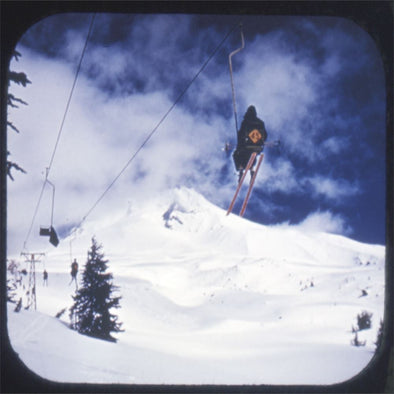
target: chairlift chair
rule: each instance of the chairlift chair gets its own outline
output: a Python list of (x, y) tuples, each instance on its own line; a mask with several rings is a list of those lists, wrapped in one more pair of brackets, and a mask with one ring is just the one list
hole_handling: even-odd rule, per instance
[(59, 240), (56, 232), (53, 226), (47, 227), (40, 226), (40, 236), (49, 236), (49, 242), (56, 247), (59, 243)]
[(51, 223), (52, 224), (48, 227), (40, 226), (40, 230), (39, 235), (42, 236), (49, 236), (49, 242), (56, 247), (59, 243), (59, 240), (56, 232), (53, 226), (53, 216), (54, 206), (55, 188), (54, 184), (53, 184), (47, 179), (46, 178), (46, 182), (50, 184), (53, 188), (52, 201)]

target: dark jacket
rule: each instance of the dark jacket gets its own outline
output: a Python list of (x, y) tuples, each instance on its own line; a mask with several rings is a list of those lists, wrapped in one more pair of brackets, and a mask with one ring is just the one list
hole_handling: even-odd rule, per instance
[[(257, 117), (255, 106), (249, 106), (245, 114), (240, 128), (237, 135), (238, 139), (236, 149), (233, 154), (233, 159), (237, 171), (247, 168), (246, 167), (252, 152), (260, 153), (262, 151), (264, 143), (267, 138), (267, 134), (264, 123), (262, 120)], [(256, 161), (255, 159), (252, 165), (253, 167)]]
[(71, 274), (73, 277), (77, 275), (78, 271), (78, 264), (75, 260), (71, 265)]
[(256, 110), (254, 106), (249, 106), (245, 114), (238, 133), (237, 149), (253, 145), (262, 146), (267, 138), (267, 132), (263, 121), (257, 117)]

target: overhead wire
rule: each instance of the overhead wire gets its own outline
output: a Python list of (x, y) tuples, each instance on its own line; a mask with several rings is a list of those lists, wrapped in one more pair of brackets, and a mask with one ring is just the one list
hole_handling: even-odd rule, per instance
[(236, 134), (238, 131), (238, 125), (237, 114), (236, 101), (234, 84), (233, 80), (232, 61), (232, 57), (243, 49), (245, 45), (243, 32), (242, 29), (242, 24), (240, 24), (241, 42), (241, 47), (238, 48), (229, 54), (229, 64), (230, 76), (232, 92), (233, 106), (234, 115), (235, 121), (235, 126)]
[(88, 32), (83, 49), (81, 55), (78, 65), (73, 83), (68, 100), (66, 106), (62, 121), (60, 126), (57, 138), (51, 158), (48, 168), (47, 175), (48, 175), (50, 170), (53, 163), (57, 148), (59, 143), (63, 128), (70, 105), (73, 94), (79, 74), (84, 56), (91, 34), (96, 14), (94, 13), (92, 16)]
[(82, 225), (82, 224), (109, 191), (135, 158), (148, 142), (157, 131), (160, 126), (172, 111), (185, 94), (190, 87), (206, 67), (211, 60), (216, 54), (233, 31), (239, 26), (241, 22), (237, 22), (224, 37), (200, 68), (198, 71), (178, 96), (170, 107), (167, 111), (152, 130), (147, 136), (138, 148), (126, 163), (121, 170), (107, 187), (96, 201), (83, 217), (82, 219), (74, 229), (76, 229)]
[[(60, 125), (55, 144), (48, 167), (46, 167), (46, 172), (45, 177), (38, 200), (33, 215), (30, 226), (23, 244), (23, 249), (26, 249), (26, 245), (31, 233), (38, 211), (43, 195), (45, 187), (48, 181), (48, 177), (53, 163), (65, 122), (69, 109), (71, 101), (75, 88), (76, 84), (80, 71), (82, 63), (86, 50), (92, 31), (96, 13), (94, 13), (91, 19), (87, 35), (81, 55), (77, 68), (72, 86), (66, 106), (62, 120)], [(53, 216), (53, 207), (52, 209), (52, 218)]]

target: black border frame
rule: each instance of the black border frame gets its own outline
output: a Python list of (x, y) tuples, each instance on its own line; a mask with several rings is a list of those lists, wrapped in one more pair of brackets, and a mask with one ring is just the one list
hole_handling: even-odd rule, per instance
[[(236, 393), (371, 393), (394, 392), (393, 384), (393, 321), (394, 303), (393, 246), (394, 234), (393, 230), (394, 192), (393, 181), (394, 177), (393, 96), (393, 38), (394, 34), (393, 25), (394, 1), (243, 1), (66, 1), (16, 1), (6, 0), (0, 2), (1, 24), (1, 124), (0, 139), (1, 180), (0, 187), (1, 199), (0, 222), (1, 229), (0, 242), (1, 263), (0, 268), (1, 292), (0, 296), (1, 342), (1, 371), (0, 392), (9, 393), (67, 393), (71, 392), (92, 393), (121, 393), (125, 392), (142, 393), (178, 393), (182, 392), (199, 393), (213, 393), (217, 392)], [(385, 271), (386, 279), (383, 343), (366, 368), (349, 380), (342, 383), (330, 385), (248, 385), (236, 386), (214, 385), (163, 385), (89, 384), (59, 383), (41, 378), (26, 367), (12, 348), (7, 333), (6, 276), (7, 186), (6, 166), (7, 150), (7, 128), (6, 124), (7, 112), (8, 70), (13, 50), (24, 32), (34, 24), (48, 16), (66, 12), (131, 13), (179, 13), (247, 15), (335, 16), (352, 20), (371, 36), (380, 52), (383, 62), (386, 81), (386, 255)]]

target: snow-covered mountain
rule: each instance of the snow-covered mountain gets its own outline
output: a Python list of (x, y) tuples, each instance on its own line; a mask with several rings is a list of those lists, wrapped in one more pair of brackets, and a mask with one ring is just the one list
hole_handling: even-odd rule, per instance
[[(76, 234), (61, 242), (57, 249), (52, 248), (38, 269), (37, 309), (15, 313), (9, 308), (9, 331), (12, 344), (29, 368), (48, 379), (65, 382), (91, 382), (173, 384), (329, 384), (344, 381), (361, 371), (372, 358), (384, 304), (384, 246), (360, 243), (339, 235), (312, 232), (293, 226), (262, 226), (234, 215), (226, 216), (223, 210), (213, 205), (192, 189), (178, 188), (157, 195), (148, 200), (133, 200), (128, 208), (94, 221), (86, 221)], [(82, 270), (92, 235), (101, 243), (116, 285), (120, 286), (121, 308), (117, 312), (126, 332), (118, 334), (116, 344), (85, 337), (67, 328), (68, 314), (57, 320), (54, 315), (72, 303), (73, 285), (69, 286), (71, 258), (77, 258)], [(372, 329), (359, 331), (358, 339), (366, 342), (365, 346), (351, 346), (352, 326), (357, 328), (357, 315), (365, 311), (372, 314)], [(41, 279), (43, 264), (49, 273), (49, 286), (44, 288)]]

